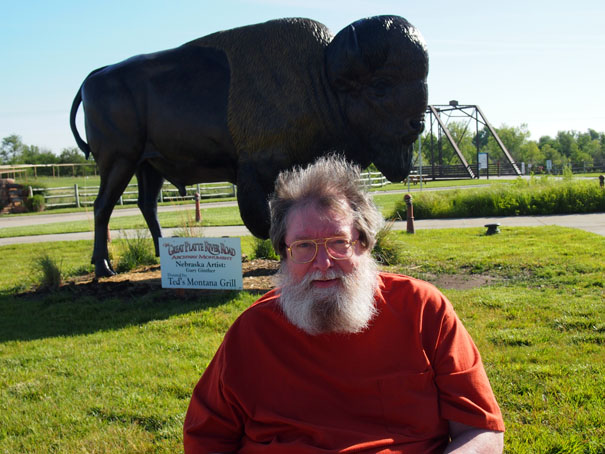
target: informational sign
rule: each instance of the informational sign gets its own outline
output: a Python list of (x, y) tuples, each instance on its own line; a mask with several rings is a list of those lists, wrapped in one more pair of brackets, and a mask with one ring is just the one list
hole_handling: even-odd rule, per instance
[(546, 167), (549, 172), (552, 170), (552, 160), (546, 160)]
[(160, 254), (162, 288), (209, 289), (241, 290), (243, 286), (242, 274), (241, 245), (239, 238), (159, 238)]
[(479, 167), (481, 169), (487, 169), (488, 167), (488, 153), (478, 153)]

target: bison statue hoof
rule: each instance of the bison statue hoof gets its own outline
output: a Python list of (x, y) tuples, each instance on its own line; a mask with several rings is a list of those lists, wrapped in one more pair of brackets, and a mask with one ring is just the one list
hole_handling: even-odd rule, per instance
[(105, 277), (109, 277), (113, 276), (117, 274), (113, 269), (110, 263), (107, 259), (105, 259), (100, 262), (95, 263), (95, 276), (98, 278)]

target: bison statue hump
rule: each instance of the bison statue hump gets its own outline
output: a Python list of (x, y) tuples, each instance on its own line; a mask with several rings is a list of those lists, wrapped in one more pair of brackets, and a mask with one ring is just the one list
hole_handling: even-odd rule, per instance
[[(161, 230), (157, 216), (157, 201), (164, 179), (170, 181), (184, 194), (185, 186), (201, 182), (228, 181), (236, 184), (241, 217), (249, 230), (258, 237), (268, 238), (270, 220), (267, 201), (277, 175), (282, 170), (314, 161), (320, 155), (337, 152), (363, 167), (373, 163), (390, 181), (401, 181), (407, 176), (412, 156), (412, 145), (423, 129), (427, 97), (428, 54), (421, 34), (408, 22), (400, 16), (378, 16), (355, 21), (333, 37), (325, 26), (313, 20), (297, 18), (275, 20), (211, 34), (173, 49), (137, 56), (93, 71), (84, 81), (77, 93), (71, 109), (70, 124), (76, 141), (87, 157), (91, 152), (97, 164), (101, 180), (99, 192), (94, 204), (95, 236), (92, 261), (98, 277), (115, 274), (108, 259), (107, 228), (114, 207), (133, 175), (138, 176), (138, 204), (150, 229), (157, 252)], [(76, 129), (76, 114), (81, 103), (85, 112), (86, 143)]]

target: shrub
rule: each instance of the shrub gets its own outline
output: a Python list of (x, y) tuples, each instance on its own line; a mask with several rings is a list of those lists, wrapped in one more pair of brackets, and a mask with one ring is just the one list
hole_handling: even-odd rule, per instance
[(27, 197), (25, 204), (28, 211), (33, 212), (40, 212), (44, 210), (45, 206), (45, 200), (43, 195), (37, 194), (33, 196), (28, 198)]
[(279, 256), (275, 251), (270, 240), (268, 239), (261, 239), (255, 237), (254, 240), (253, 250), (253, 254), (256, 259), (262, 259), (279, 260)]
[(44, 254), (35, 259), (35, 266), (39, 275), (38, 284), (39, 288), (54, 290), (57, 290), (60, 286), (62, 282), (62, 274), (59, 263), (57, 264), (56, 260), (47, 254)]
[(573, 172), (570, 164), (563, 166), (562, 176), (563, 180), (568, 181), (572, 180), (573, 178)]
[(93, 273), (94, 271), (94, 267), (92, 264), (88, 263), (87, 264), (81, 265), (80, 265), (69, 270), (68, 274), (66, 275), (73, 276), (82, 276)]
[(372, 251), (372, 254), (377, 262), (382, 265), (389, 266), (403, 263), (403, 243), (397, 239), (397, 235), (392, 232), (392, 226), (394, 221), (390, 221), (380, 230), (376, 236), (376, 243)]
[(133, 237), (123, 233), (122, 236), (124, 239), (116, 267), (116, 272), (126, 272), (142, 265), (150, 265), (157, 264), (157, 259), (155, 255), (152, 239), (148, 238), (145, 230), (137, 230)]
[(181, 226), (176, 229), (173, 234), (176, 237), (192, 238), (196, 238), (203, 237), (203, 228), (202, 224), (197, 222), (191, 214), (188, 214), (187, 217), (183, 217), (181, 220)]
[[(605, 211), (605, 196), (599, 186), (592, 181), (573, 180), (555, 181), (550, 178), (533, 179), (527, 180), (518, 180), (514, 184), (468, 190), (460, 190), (419, 193), (414, 198), (414, 216), (418, 219), (496, 216), (535, 215), (586, 213)], [(396, 205), (394, 213), (390, 217), (405, 217), (407, 208), (403, 200)]]

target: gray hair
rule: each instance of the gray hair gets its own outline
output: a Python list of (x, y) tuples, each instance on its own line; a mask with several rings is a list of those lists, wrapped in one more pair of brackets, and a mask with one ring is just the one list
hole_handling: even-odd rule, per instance
[[(343, 157), (331, 154), (320, 158), (312, 164), (304, 168), (297, 167), (289, 171), (282, 171), (276, 179), (275, 190), (269, 201), (271, 217), (270, 237), (274, 248), (283, 258), (286, 254), (285, 237), (287, 233), (288, 214), (295, 208), (312, 205), (316, 205), (323, 209), (339, 211), (352, 216), (354, 226), (358, 231), (361, 244), (369, 250), (373, 249), (376, 239), (376, 235), (383, 225), (384, 221), (372, 198), (360, 181), (360, 168), (348, 162)], [(343, 209), (343, 202), (347, 205), (350, 210)]]

